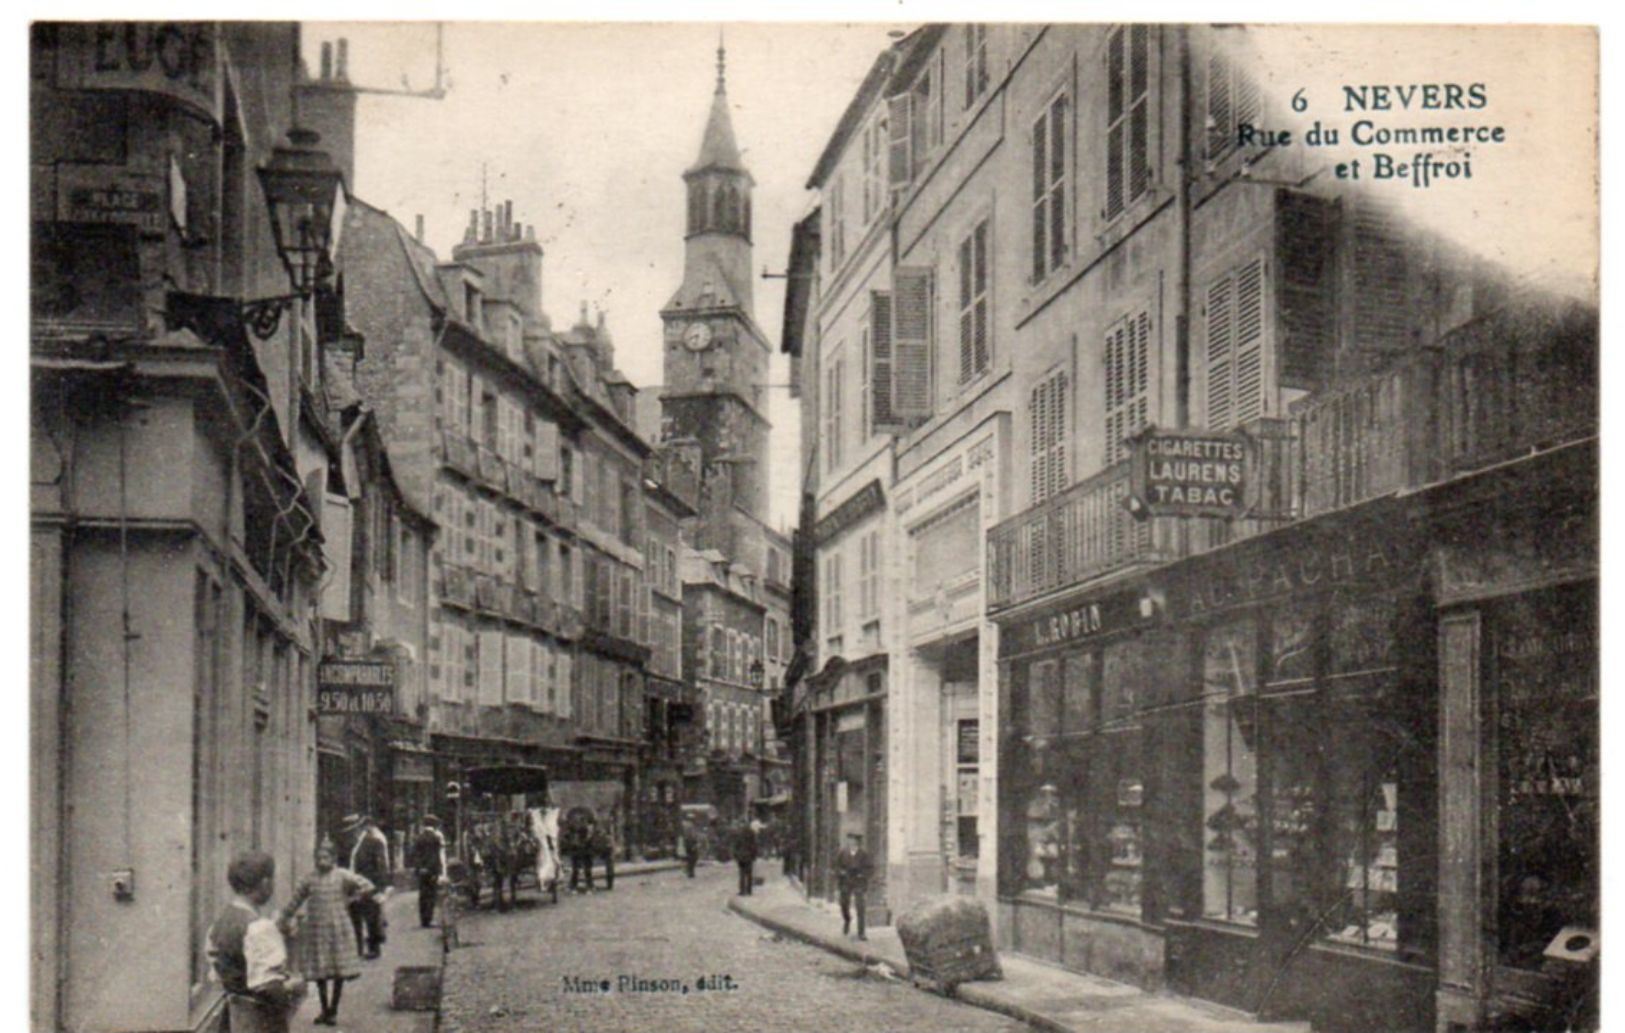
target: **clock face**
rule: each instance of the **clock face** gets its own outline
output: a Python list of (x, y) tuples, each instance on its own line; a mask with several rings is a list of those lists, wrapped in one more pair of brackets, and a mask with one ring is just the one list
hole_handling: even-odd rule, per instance
[(683, 340), (686, 347), (692, 351), (702, 351), (711, 345), (712, 335), (710, 326), (703, 322), (690, 323), (683, 333)]

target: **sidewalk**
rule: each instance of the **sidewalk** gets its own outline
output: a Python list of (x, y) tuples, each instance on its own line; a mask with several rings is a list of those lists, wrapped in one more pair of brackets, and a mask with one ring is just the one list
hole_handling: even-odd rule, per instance
[(305, 1001), (289, 1025), (294, 1032), (330, 1028), (351, 1033), (433, 1033), (436, 1022), (435, 1010), (418, 1012), (393, 1010), (391, 1003), (396, 968), (410, 966), (425, 966), (440, 969), (442, 962), (442, 945), (439, 927), (422, 928), (417, 920), (417, 892), (395, 890), (384, 903), (388, 925), (381, 958), (374, 960), (358, 960), (362, 976), (345, 983), (336, 1027), (314, 1026), (313, 1021), (321, 1012), (315, 984), (309, 986)]
[[(1194, 999), (1154, 993), (1096, 976), (1074, 973), (1003, 951), (999, 956), (1005, 979), (961, 984), (954, 995), (961, 1001), (1018, 1018), (1039, 1029), (1065, 1033), (1299, 1033), (1308, 1029), (1307, 1023), (1262, 1023), (1239, 1011)], [(865, 942), (842, 936), (839, 909), (829, 902), (807, 899), (786, 879), (772, 874), (750, 897), (732, 897), (729, 908), (758, 924), (867, 966), (883, 963), (905, 979), (909, 970), (895, 927), (869, 927)]]

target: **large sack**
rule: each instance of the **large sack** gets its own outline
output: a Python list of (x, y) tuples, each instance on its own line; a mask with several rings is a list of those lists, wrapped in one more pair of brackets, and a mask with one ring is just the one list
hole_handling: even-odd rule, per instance
[(943, 992), (951, 992), (958, 983), (984, 979), (1002, 979), (1002, 973), (991, 939), (991, 924), (985, 906), (975, 898), (957, 895), (944, 895), (923, 900), (897, 919), (896, 927), (914, 979), (935, 983)]

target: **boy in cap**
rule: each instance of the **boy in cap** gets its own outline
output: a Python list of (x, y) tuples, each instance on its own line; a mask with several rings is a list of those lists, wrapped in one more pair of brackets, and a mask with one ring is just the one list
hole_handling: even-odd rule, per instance
[(851, 905), (856, 904), (859, 940), (866, 940), (866, 890), (872, 871), (872, 861), (862, 845), (862, 836), (859, 832), (848, 833), (848, 845), (840, 851), (836, 858), (835, 866), (840, 908), (843, 920), (843, 935), (849, 934), (851, 919)]

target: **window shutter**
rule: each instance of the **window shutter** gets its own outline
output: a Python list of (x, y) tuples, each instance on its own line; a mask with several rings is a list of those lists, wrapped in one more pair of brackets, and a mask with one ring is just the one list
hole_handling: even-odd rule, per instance
[(867, 374), (870, 384), (871, 424), (876, 431), (897, 426), (901, 423), (895, 416), (893, 403), (894, 383), (894, 364), (892, 344), (892, 299), (890, 293), (881, 291), (870, 291), (870, 357), (871, 367)]
[(932, 349), (931, 332), (932, 272), (929, 268), (897, 267), (893, 275), (891, 347), (895, 364), (891, 400), (892, 414), (898, 421), (909, 422), (923, 421), (931, 416), (931, 367)]
[(1225, 430), (1233, 425), (1235, 410), (1233, 386), (1234, 340), (1233, 325), (1234, 279), (1227, 274), (1208, 288), (1206, 309), (1207, 335), (1206, 363), (1207, 373), (1207, 426), (1214, 430)]
[(1236, 139), (1235, 130), (1236, 121), (1232, 102), (1229, 60), (1221, 53), (1216, 51), (1208, 59), (1207, 151), (1208, 161), (1216, 161), (1228, 152)]
[(1107, 78), (1108, 86), (1107, 109), (1107, 172), (1105, 216), (1108, 220), (1115, 218), (1124, 208), (1123, 158), (1125, 143), (1125, 122), (1124, 118), (1126, 85), (1124, 45), (1126, 33), (1119, 28), (1108, 38), (1107, 55)]
[(888, 177), (890, 189), (894, 191), (905, 190), (911, 179), (913, 163), (911, 118), (912, 110), (911, 95), (907, 92), (888, 98), (889, 114), (889, 148)]
[(1150, 313), (1144, 311), (1117, 324), (1106, 336), (1106, 428), (1105, 457), (1106, 465), (1113, 465), (1127, 455), (1126, 440), (1139, 432), (1149, 423), (1149, 375)]
[(535, 445), (534, 468), (535, 476), (540, 480), (553, 482), (557, 480), (559, 463), (558, 459), (559, 445), (558, 428), (556, 424), (545, 419), (536, 421), (535, 430)]
[(1044, 113), (1032, 125), (1031, 145), (1032, 189), (1032, 257), (1031, 280), (1036, 283), (1043, 279), (1047, 271), (1049, 218), (1046, 210), (1048, 194), (1048, 116)]
[(1066, 411), (1068, 399), (1069, 378), (1064, 371), (1057, 371), (1032, 390), (1030, 412), (1031, 430), (1030, 453), (1032, 503), (1036, 504), (1057, 493), (1067, 485), (1066, 455), (1067, 425)]
[(1235, 372), (1235, 422), (1240, 424), (1264, 415), (1263, 349), (1264, 307), (1264, 273), (1262, 257), (1245, 263), (1236, 275)]
[(1139, 197), (1150, 183), (1149, 142), (1148, 137), (1149, 29), (1147, 25), (1133, 25), (1129, 31), (1129, 102), (1131, 106), (1129, 114), (1129, 176), (1127, 200), (1131, 201)]
[(479, 631), (478, 636), (478, 702), (485, 705), (500, 705), (503, 700), (503, 634), (499, 631)]

